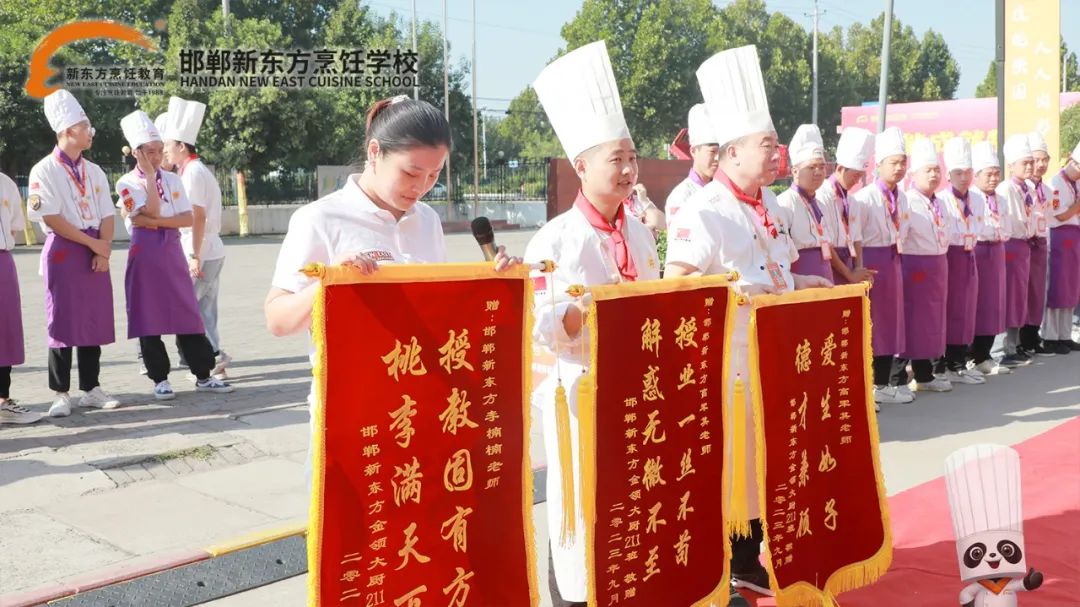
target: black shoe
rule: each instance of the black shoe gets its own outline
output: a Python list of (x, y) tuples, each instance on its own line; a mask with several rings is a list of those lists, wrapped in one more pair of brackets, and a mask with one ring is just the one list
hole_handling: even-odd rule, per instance
[(1071, 354), (1072, 350), (1066, 341), (1059, 340), (1051, 342), (1049, 341), (1045, 342), (1046, 346), (1058, 355), (1066, 355)]
[(1012, 368), (1016, 368), (1025, 364), (1026, 364), (1026, 361), (1022, 359), (1016, 354), (1008, 354), (1003, 357), (999, 362), (1000, 365), (1005, 367)]
[(1057, 353), (1055, 349), (1048, 348), (1044, 343), (1041, 342), (1033, 348), (1028, 351), (1038, 356), (1045, 357), (1051, 357), (1056, 356)]
[(1033, 354), (1023, 347), (1018, 347), (1015, 356), (1020, 362), (1020, 364), (1030, 364), (1034, 356)]
[(774, 596), (774, 594), (770, 589), (770, 579), (767, 571), (760, 563), (756, 563), (754, 568), (750, 571), (740, 573), (732, 572), (731, 577), (731, 581), (733, 588), (745, 588), (759, 594), (766, 596)]
[(1066, 340), (1061, 342), (1072, 351), (1080, 351), (1080, 343), (1072, 340)]

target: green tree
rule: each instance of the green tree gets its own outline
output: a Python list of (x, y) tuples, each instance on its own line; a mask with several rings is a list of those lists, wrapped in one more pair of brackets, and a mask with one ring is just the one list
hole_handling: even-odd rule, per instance
[[(1070, 52), (1066, 43), (1063, 39), (1060, 44), (1059, 58), (1062, 64), (1066, 67), (1064, 71), (1067, 78), (1065, 91), (1080, 92), (1080, 62), (1075, 52)], [(997, 93), (997, 83), (996, 60), (990, 62), (987, 74), (984, 79), (978, 86), (975, 93), (975, 97), (995, 97)]]
[(1060, 141), (1061, 153), (1060, 158), (1064, 159), (1068, 157), (1076, 146), (1080, 141), (1080, 104), (1076, 104), (1063, 111), (1060, 118)]

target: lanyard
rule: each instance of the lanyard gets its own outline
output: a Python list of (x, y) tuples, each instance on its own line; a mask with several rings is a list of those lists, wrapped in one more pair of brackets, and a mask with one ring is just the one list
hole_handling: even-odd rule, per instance
[(956, 200), (956, 205), (960, 215), (964, 223), (966, 230), (970, 233), (970, 218), (971, 212), (969, 199), (971, 195), (969, 191), (961, 195), (955, 188), (952, 188), (953, 195)]
[(85, 162), (81, 155), (77, 162), (72, 160), (57, 147), (55, 150), (56, 157), (64, 168), (69, 177), (75, 184), (81, 197), (85, 197), (86, 193), (86, 181), (87, 177), (86, 173)]
[(814, 208), (813, 203), (813, 197), (808, 197), (801, 187), (796, 186), (795, 189), (797, 193), (802, 200), (807, 211), (808, 216), (813, 226), (816, 230), (818, 237), (820, 238), (824, 237), (824, 231), (819, 216), (819, 210)]
[(879, 180), (875, 183), (879, 189), (888, 201), (887, 209), (893, 224), (899, 233), (900, 224), (898, 202), (898, 193), (885, 185), (883, 181)]
[[(163, 176), (161, 170), (157, 168), (155, 175), (155, 182), (157, 191), (159, 194), (161, 202), (172, 202), (167, 200), (165, 194), (165, 190), (163, 186)], [(145, 179), (146, 175), (140, 168), (136, 167), (136, 174), (141, 179)]]

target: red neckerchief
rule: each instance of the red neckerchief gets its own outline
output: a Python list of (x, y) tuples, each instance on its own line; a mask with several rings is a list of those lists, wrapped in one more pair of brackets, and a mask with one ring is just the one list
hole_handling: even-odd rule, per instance
[[(160, 167), (156, 172), (155, 176), (156, 188), (159, 194), (161, 202), (168, 202), (163, 184), (163, 175)], [(135, 172), (140, 179), (145, 179), (145, 173), (138, 167), (136, 167)]]
[(835, 192), (842, 205), (842, 216), (846, 226), (849, 222), (849, 213), (848, 192), (839, 183), (833, 174), (829, 179), (833, 186)]
[(895, 185), (890, 189), (882, 180), (878, 179), (875, 184), (888, 201), (887, 210), (895, 227), (899, 230), (900, 224), (898, 202), (898, 191)]
[(70, 178), (74, 181), (82, 197), (86, 195), (86, 171), (84, 159), (80, 154), (77, 160), (72, 160), (57, 146), (55, 149), (55, 155), (65, 169)]
[(607, 222), (599, 212), (588, 200), (580, 189), (573, 205), (585, 216), (588, 222), (593, 228), (610, 236), (609, 245), (617, 264), (620, 274), (625, 280), (634, 281), (638, 275), (634, 261), (627, 244), (623, 231), (625, 227), (625, 205), (620, 204), (616, 213), (613, 226)]
[(970, 198), (970, 189), (962, 194), (954, 187), (951, 188), (953, 194), (956, 199), (962, 201), (963, 204), (962, 211), (964, 217), (968, 218), (972, 215), (972, 211), (970, 207), (969, 196)]
[(1080, 200), (1076, 200), (1080, 197), (1080, 192), (1078, 192), (1078, 188), (1077, 181), (1069, 178), (1065, 169), (1062, 169), (1059, 174), (1069, 187), (1072, 191), (1074, 196), (1074, 204)]
[(182, 176), (187, 166), (191, 161), (199, 159), (197, 154), (190, 155), (178, 169), (178, 175)]
[(1025, 181), (1019, 178), (1013, 177), (1013, 181), (1024, 195), (1024, 202), (1026, 207), (1031, 207), (1034, 202), (1030, 191)]
[(718, 170), (714, 178), (729, 188), (736, 199), (750, 206), (761, 221), (763, 226), (768, 234), (773, 238), (778, 238), (778, 230), (762, 200), (762, 193), (760, 187), (754, 197), (748, 195), (736, 185), (732, 181), (722, 170)]
[(707, 181), (701, 178), (694, 168), (691, 168), (688, 177), (689, 179), (699, 186), (703, 187), (707, 185)]

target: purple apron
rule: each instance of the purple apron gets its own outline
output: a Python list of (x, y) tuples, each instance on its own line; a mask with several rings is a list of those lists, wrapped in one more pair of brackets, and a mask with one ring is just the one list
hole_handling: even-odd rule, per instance
[(165, 228), (156, 230), (136, 227), (132, 231), (125, 281), (128, 321), (128, 338), (148, 336), (202, 334), (205, 330), (199, 311), (193, 285), (180, 242), (179, 230)]
[(1026, 324), (1027, 317), (1028, 289), (1029, 277), (1031, 269), (1031, 247), (1026, 239), (1011, 239), (1005, 242), (1006, 292), (1006, 310), (1005, 319), (1007, 328), (1019, 328)]
[(791, 274), (810, 275), (816, 275), (827, 279), (833, 282), (833, 274), (830, 261), (825, 260), (820, 247), (813, 247), (799, 250), (799, 259), (792, 264), (791, 269)]
[(975, 334), (979, 281), (975, 251), (967, 251), (961, 246), (950, 246), (947, 253), (948, 269), (948, 287), (946, 315), (946, 343), (950, 345), (970, 345), (973, 341)]
[(1005, 248), (1002, 242), (978, 242), (976, 250), (976, 260), (978, 279), (978, 298), (976, 308), (975, 334), (981, 336), (992, 336), (1005, 332), (1006, 289)]
[(895, 246), (879, 247), (869, 247), (863, 246), (864, 267), (877, 271), (870, 294), (872, 329), (872, 348), (874, 356), (887, 356), (894, 355), (904, 350), (905, 333), (903, 307), (904, 299), (900, 257)]
[(1050, 241), (1050, 257), (1049, 266), (1050, 272), (1047, 307), (1051, 309), (1072, 309), (1080, 302), (1080, 226), (1072, 225), (1051, 228)]
[(0, 250), (0, 299), (0, 367), (7, 367), (19, 365), (25, 363), (24, 338), (21, 315), (21, 299), (17, 271), (12, 254), (7, 250)]
[(1044, 238), (1034, 238), (1029, 241), (1031, 251), (1030, 256), (1030, 268), (1028, 288), (1027, 318), (1025, 324), (1039, 327), (1042, 323), (1047, 299), (1047, 274), (1049, 254), (1048, 240)]
[(948, 284), (948, 266), (947, 255), (902, 255), (904, 315), (905, 319), (905, 347), (899, 357), (913, 360), (934, 359), (944, 355), (946, 343), (945, 321)]
[[(48, 233), (42, 252), (43, 260), (43, 276), (46, 289), (46, 307), (48, 342), (49, 348), (84, 347), (105, 345), (115, 342), (112, 284), (109, 272), (92, 272), (91, 267), (93, 253), (89, 248), (66, 239), (54, 233)], [(96, 229), (85, 229), (84, 233), (97, 239), (100, 232)]]

